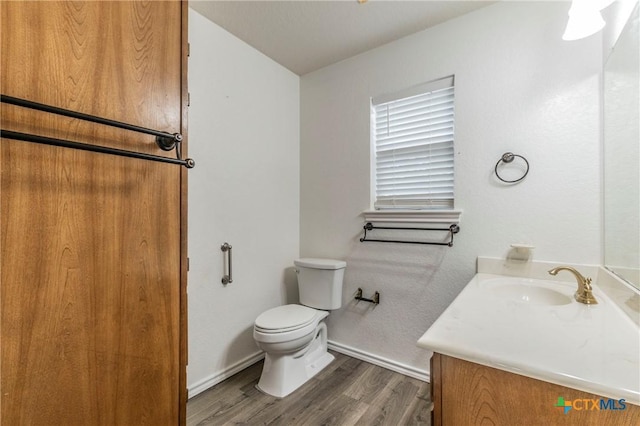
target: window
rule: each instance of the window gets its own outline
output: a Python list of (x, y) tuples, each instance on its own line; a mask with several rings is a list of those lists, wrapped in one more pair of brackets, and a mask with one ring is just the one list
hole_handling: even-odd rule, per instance
[(372, 118), (372, 133), (374, 157), (374, 208), (378, 210), (389, 209), (452, 209), (454, 201), (454, 78), (452, 76), (415, 87), (399, 93), (373, 98), (371, 102)]

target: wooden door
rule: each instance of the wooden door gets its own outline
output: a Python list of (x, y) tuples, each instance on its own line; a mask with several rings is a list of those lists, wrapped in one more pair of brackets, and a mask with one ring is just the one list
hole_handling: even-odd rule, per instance
[[(184, 422), (186, 346), (185, 296), (186, 274), (186, 172), (181, 166), (2, 139), (0, 145), (0, 306), (1, 312), (0, 425), (173, 425)], [(172, 133), (185, 131), (186, 33), (186, 3), (149, 1), (2, 2), (1, 7), (1, 90), (3, 94)], [(151, 136), (2, 104), (1, 128), (158, 155), (174, 156), (158, 149)]]

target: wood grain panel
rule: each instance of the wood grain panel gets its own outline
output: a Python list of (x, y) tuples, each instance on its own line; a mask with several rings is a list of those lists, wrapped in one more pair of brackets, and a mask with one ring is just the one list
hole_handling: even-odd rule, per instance
[(570, 410), (565, 414), (563, 409), (555, 406), (560, 396), (566, 401), (587, 400), (601, 400), (600, 396), (557, 385), (446, 356), (441, 355), (441, 379), (442, 399), (441, 420), (443, 425), (530, 425), (534, 424), (573, 425), (640, 425), (640, 407), (626, 403), (626, 410), (594, 410), (591, 403), (577, 404), (575, 409)]
[[(181, 363), (181, 235), (181, 170), (176, 166), (2, 139), (0, 150), (0, 199), (1, 259), (0, 268), (2, 425), (177, 424), (179, 419)], [(2, 2), (2, 93), (169, 132), (180, 131), (182, 115), (182, 5), (178, 2)], [(2, 126), (8, 129), (162, 155), (151, 137), (76, 120), (2, 105)]]
[(430, 384), (431, 400), (433, 403), (433, 409), (431, 413), (431, 426), (442, 426), (442, 379), (441, 360), (442, 356), (438, 353), (433, 353), (432, 357), (430, 360)]
[[(188, 169), (182, 168), (180, 172), (181, 191), (180, 198), (180, 219), (181, 223), (180, 230), (181, 237), (180, 246), (180, 333), (179, 364), (180, 368), (179, 375), (179, 425), (186, 425), (187, 414), (186, 409), (188, 397), (186, 367), (188, 363), (188, 302), (187, 297), (188, 259), (187, 255), (188, 251)], [(188, 0), (181, 0), (181, 108), (182, 112), (181, 123), (181, 133), (183, 137), (182, 148), (183, 158), (188, 158), (188, 110), (189, 102), (188, 79), (188, 61), (189, 53), (188, 30), (188, 17), (189, 13)]]

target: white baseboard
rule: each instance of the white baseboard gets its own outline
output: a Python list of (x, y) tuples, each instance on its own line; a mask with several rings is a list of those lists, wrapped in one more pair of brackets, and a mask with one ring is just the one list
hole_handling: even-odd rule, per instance
[[(409, 366), (372, 354), (335, 342), (329, 341), (328, 344), (329, 349), (370, 363), (390, 370), (422, 381), (429, 382), (430, 375), (428, 371)], [(188, 386), (188, 398), (192, 398), (210, 388), (259, 361), (264, 358), (264, 352), (259, 351), (229, 366), (220, 372), (214, 374)]]
[(372, 354), (335, 342), (329, 341), (328, 344), (329, 349), (370, 363), (390, 370), (422, 381), (429, 382), (430, 378), (429, 371), (424, 370), (403, 364)]
[(264, 358), (264, 352), (260, 351), (251, 355), (250, 355), (226, 368), (222, 371), (205, 378), (189, 386), (188, 387), (188, 398), (191, 398), (223, 381)]

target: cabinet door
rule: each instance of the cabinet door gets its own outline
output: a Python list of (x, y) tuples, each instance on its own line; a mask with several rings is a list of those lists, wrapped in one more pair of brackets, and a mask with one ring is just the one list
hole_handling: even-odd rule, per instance
[[(3, 139), (0, 144), (0, 212), (1, 406), (0, 425), (71, 425), (176, 425), (183, 415), (185, 345), (181, 312), (185, 273), (182, 209), (184, 173), (179, 166)], [(183, 116), (182, 16), (186, 8), (179, 2), (1, 2), (1, 90), (4, 94), (172, 133), (181, 132)], [(150, 136), (3, 104), (1, 122), (4, 129), (159, 155), (174, 155), (159, 150)]]
[[(621, 405), (616, 401), (607, 402), (613, 409), (599, 409), (602, 397), (577, 390), (443, 355), (434, 354), (434, 362), (438, 366), (431, 372), (436, 375), (433, 400), (435, 405), (433, 425), (455, 426), (460, 425), (556, 425), (579, 426), (623, 425), (640, 425), (640, 407), (628, 403)], [(565, 412), (564, 405), (558, 406), (560, 396), (566, 401), (572, 401), (575, 407)]]

